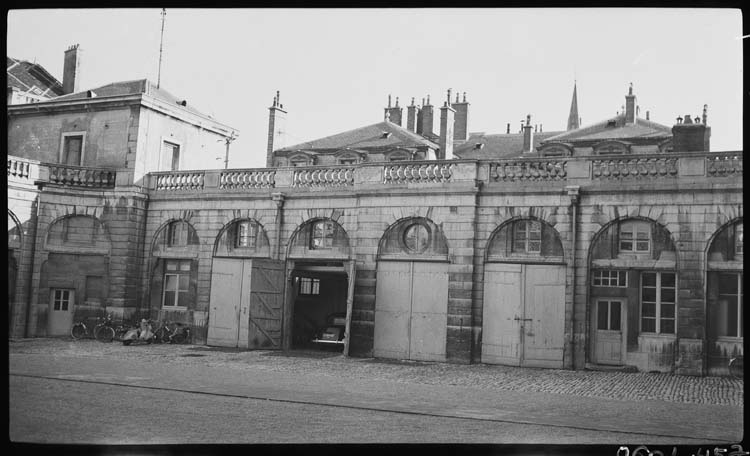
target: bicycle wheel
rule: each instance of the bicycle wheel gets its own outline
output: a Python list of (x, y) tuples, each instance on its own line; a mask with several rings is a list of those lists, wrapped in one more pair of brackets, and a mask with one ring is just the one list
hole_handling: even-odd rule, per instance
[(183, 330), (175, 333), (172, 337), (172, 343), (180, 344), (185, 343), (186, 339), (186, 335)]
[(730, 361), (728, 366), (730, 375), (734, 378), (742, 379), (744, 377), (743, 358), (739, 357), (737, 358), (732, 358)]
[(95, 333), (95, 337), (98, 341), (107, 343), (112, 342), (115, 336), (115, 332), (113, 328), (109, 326), (102, 326), (97, 329)]
[(115, 334), (114, 339), (120, 341), (128, 330), (129, 329), (121, 326), (115, 329)]
[(71, 335), (73, 339), (78, 340), (84, 338), (86, 335), (86, 326), (81, 323), (75, 323), (71, 329)]
[(157, 343), (164, 343), (169, 342), (169, 332), (166, 327), (162, 327), (155, 333), (154, 342)]

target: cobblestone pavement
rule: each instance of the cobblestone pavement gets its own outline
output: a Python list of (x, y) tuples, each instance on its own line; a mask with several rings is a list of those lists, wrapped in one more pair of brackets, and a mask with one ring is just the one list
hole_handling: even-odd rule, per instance
[(388, 361), (366, 358), (347, 358), (333, 352), (293, 351), (288, 353), (261, 350), (247, 351), (192, 345), (143, 345), (126, 347), (118, 343), (105, 344), (90, 340), (74, 341), (70, 339), (35, 339), (17, 339), (9, 341), (9, 353), (53, 353), (68, 357), (93, 357), (123, 359), (145, 359), (167, 363), (186, 364), (198, 363), (204, 365), (236, 369), (251, 369), (290, 373), (296, 375), (334, 376), (340, 378), (375, 379), (417, 384), (472, 386), (490, 390), (551, 393), (630, 401), (658, 400), (683, 403), (742, 406), (744, 401), (743, 380), (719, 377), (694, 377), (655, 373), (612, 372), (525, 368), (477, 364), (465, 365), (456, 364)]

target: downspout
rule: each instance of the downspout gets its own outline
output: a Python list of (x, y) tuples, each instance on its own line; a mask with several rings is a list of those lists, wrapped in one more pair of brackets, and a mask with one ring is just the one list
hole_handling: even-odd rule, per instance
[(277, 208), (275, 224), (276, 232), (273, 249), (272, 258), (277, 259), (281, 259), (280, 244), (281, 232), (283, 221), (283, 209), (285, 197), (284, 193), (273, 193), (272, 198), (275, 203)]
[(576, 331), (575, 327), (576, 321), (575, 317), (576, 295), (576, 258), (577, 212), (579, 201), (579, 186), (567, 186), (566, 189), (570, 199), (571, 219), (571, 253), (570, 258), (572, 281), (572, 302), (571, 323), (572, 327), (571, 348), (571, 364), (574, 371), (576, 368), (575, 361), (576, 345), (575, 341), (576, 335)]

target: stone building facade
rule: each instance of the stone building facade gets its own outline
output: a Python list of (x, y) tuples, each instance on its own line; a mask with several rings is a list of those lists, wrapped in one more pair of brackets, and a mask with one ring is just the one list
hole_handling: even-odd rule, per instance
[[(53, 314), (81, 306), (130, 318), (141, 316), (190, 324), (195, 329), (193, 343), (249, 348), (288, 349), (305, 346), (330, 315), (343, 315), (346, 329), (343, 351), (354, 356), (577, 369), (607, 365), (692, 375), (724, 374), (728, 357), (742, 353), (742, 151), (714, 152), (692, 146), (706, 138), (706, 130), (685, 141), (676, 125), (671, 140), (683, 148), (613, 155), (576, 153), (574, 138), (570, 156), (517, 155), (513, 157), (361, 162), (248, 169), (153, 171), (135, 179), (135, 169), (102, 168), (90, 171), (108, 179), (58, 179), (59, 169), (78, 169), (9, 156), (10, 197), (36, 205), (9, 204), (9, 241), (17, 229), (15, 297), (11, 302), (12, 334), (51, 335), (65, 324)], [(60, 270), (72, 255), (79, 257), (75, 274)], [(75, 236), (61, 236), (60, 223), (77, 227)], [(65, 273), (81, 278), (76, 283), (61, 283)], [(106, 297), (88, 284), (105, 283)], [(39, 214), (27, 224), (22, 214)]]

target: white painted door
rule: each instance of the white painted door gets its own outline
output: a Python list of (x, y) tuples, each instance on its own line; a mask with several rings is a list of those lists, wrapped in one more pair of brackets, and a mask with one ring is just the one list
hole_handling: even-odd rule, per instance
[[(246, 304), (243, 308), (242, 302), (249, 303), (249, 285), (243, 300), (243, 282), (245, 261), (249, 262), (251, 260), (214, 258), (212, 267), (209, 323), (207, 339), (207, 345), (229, 347), (238, 347), (240, 343), (240, 317), (242, 310), (247, 314)], [(243, 342), (247, 343), (246, 330)], [(248, 273), (252, 269), (248, 267)]]
[(377, 271), (374, 341), (374, 357), (438, 361), (445, 361), (447, 320), (448, 284), (448, 265), (444, 263), (414, 262), (379, 262)]
[(447, 263), (413, 262), (412, 267), (410, 349), (409, 359), (413, 360), (434, 361), (445, 361), (447, 322), (448, 282)]
[(565, 303), (565, 267), (554, 265), (525, 265), (525, 300), (525, 316), (523, 324), (523, 366), (562, 368), (564, 343)]
[(482, 345), (482, 362), (492, 364), (517, 365), (532, 367), (562, 367), (563, 360), (565, 312), (565, 267), (561, 265), (536, 265), (489, 263), (485, 265)]
[(374, 340), (373, 353), (375, 357), (398, 359), (409, 359), (409, 346), (412, 286), (411, 262), (379, 262), (376, 278), (376, 294)]
[(73, 322), (73, 316), (75, 304), (75, 289), (66, 289), (59, 288), (50, 290), (50, 301), (48, 313), (48, 321), (47, 336), (54, 336), (69, 335)]
[(594, 351), (594, 361), (599, 364), (616, 365), (620, 365), (624, 364), (625, 343), (623, 336), (626, 319), (626, 308), (625, 301), (621, 299), (597, 299), (593, 314), (593, 322), (595, 330)]

